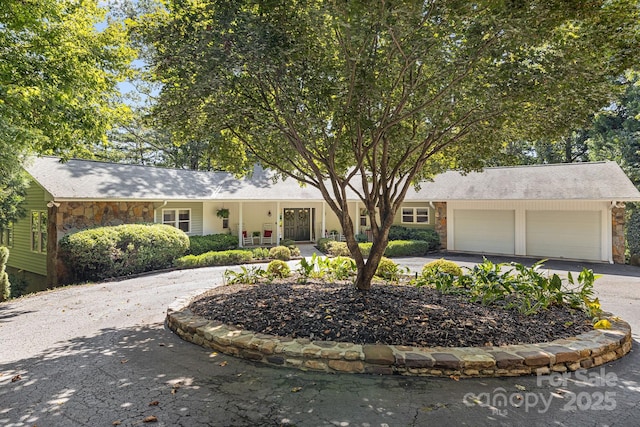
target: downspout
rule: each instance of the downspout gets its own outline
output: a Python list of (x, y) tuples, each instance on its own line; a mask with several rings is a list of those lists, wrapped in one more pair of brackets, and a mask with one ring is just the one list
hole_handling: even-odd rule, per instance
[[(161, 213), (161, 209), (167, 205), (168, 204), (168, 200), (164, 200), (162, 204), (162, 205), (157, 208), (156, 207), (156, 211), (160, 211)], [(158, 220), (154, 212), (154, 217), (156, 221)], [(161, 220), (160, 222), (162, 222)]]

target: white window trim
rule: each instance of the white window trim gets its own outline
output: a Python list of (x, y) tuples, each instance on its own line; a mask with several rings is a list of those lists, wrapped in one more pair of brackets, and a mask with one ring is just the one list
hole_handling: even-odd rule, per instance
[[(39, 253), (43, 254), (47, 253), (46, 245), (43, 249), (42, 244), (42, 238), (43, 230), (39, 228), (42, 223), (42, 214), (48, 215), (48, 212), (44, 210), (32, 210), (30, 217), (30, 251), (33, 253)], [(33, 222), (32, 224), (34, 212), (38, 214), (38, 240), (37, 249), (34, 249), (34, 243)], [(45, 223), (45, 228), (48, 227), (48, 217)], [(44, 229), (44, 234), (47, 234), (48, 230)], [(47, 235), (47, 240), (49, 237)]]
[[(431, 214), (430, 210), (428, 206), (402, 206), (400, 212), (400, 218), (402, 224), (410, 224), (414, 225), (429, 224), (431, 223)], [(417, 222), (417, 210), (424, 209), (427, 213), (427, 222)], [(404, 215), (405, 217), (404, 211), (409, 209), (413, 210), (412, 211), (412, 221), (408, 222), (404, 221)]]
[[(188, 223), (189, 227), (189, 231), (184, 233), (188, 234), (192, 234), (192, 208), (182, 208), (178, 207), (176, 208), (170, 208), (162, 209), (160, 223), (172, 226), (179, 229), (179, 222), (180, 224), (179, 215), (179, 211), (185, 210), (189, 212), (189, 218)], [(171, 222), (164, 222), (164, 215), (165, 211), (175, 211), (175, 221)]]

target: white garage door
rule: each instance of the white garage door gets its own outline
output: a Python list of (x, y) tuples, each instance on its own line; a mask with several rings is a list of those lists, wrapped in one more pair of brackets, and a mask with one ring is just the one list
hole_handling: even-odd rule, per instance
[(601, 260), (601, 211), (526, 211), (526, 247), (527, 255), (536, 256), (591, 260)]
[(454, 250), (461, 251), (480, 252), (502, 254), (515, 254), (515, 215), (513, 210), (454, 210)]

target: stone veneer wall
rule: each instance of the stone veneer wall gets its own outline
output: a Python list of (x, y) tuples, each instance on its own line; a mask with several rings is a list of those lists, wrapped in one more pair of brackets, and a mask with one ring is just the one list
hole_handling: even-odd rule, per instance
[(612, 257), (615, 264), (625, 264), (626, 260), (625, 253), (625, 209), (623, 205), (622, 207), (616, 207), (612, 208), (611, 216), (612, 224)]
[[(60, 206), (49, 209), (50, 225), (49, 235), (58, 237), (54, 239), (49, 239), (48, 246), (48, 283), (53, 286), (67, 282), (67, 275), (65, 266), (58, 256), (57, 242), (64, 236), (70, 233), (84, 229), (100, 226), (110, 226), (135, 223), (154, 223), (154, 204), (150, 202), (119, 202), (115, 201), (105, 202), (93, 201), (91, 202), (60, 202)], [(55, 223), (50, 221), (55, 217)], [(50, 232), (55, 229), (55, 233)]]
[(434, 202), (435, 210), (435, 230), (439, 236), (440, 240), (440, 249), (445, 250), (447, 249), (447, 207), (446, 202)]
[(285, 338), (251, 332), (202, 318), (183, 307), (176, 311), (169, 307), (166, 325), (184, 340), (226, 354), (271, 365), (332, 373), (397, 374), (419, 376), (496, 377), (500, 376), (545, 375), (554, 372), (565, 372), (594, 367), (618, 359), (630, 351), (632, 343), (630, 326), (625, 322), (611, 316), (612, 329), (606, 330), (596, 330), (574, 337), (545, 343), (494, 347), (463, 347), (455, 348), (441, 347), (427, 348), (387, 345), (360, 345), (351, 343)]

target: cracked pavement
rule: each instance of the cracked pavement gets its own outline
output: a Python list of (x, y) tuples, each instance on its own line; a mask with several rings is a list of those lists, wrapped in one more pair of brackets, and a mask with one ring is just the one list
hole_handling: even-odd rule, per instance
[[(488, 425), (625, 426), (636, 425), (640, 416), (640, 356), (638, 342), (640, 327), (640, 269), (628, 266), (586, 264), (603, 275), (594, 285), (605, 310), (615, 313), (632, 325), (635, 346), (627, 357), (592, 370), (541, 377), (462, 379), (419, 378), (395, 376), (331, 375), (265, 366), (219, 354), (181, 340), (164, 326), (166, 307), (178, 299), (203, 292), (208, 287), (221, 283), (225, 267), (166, 272), (126, 280), (61, 288), (0, 304), (0, 426), (142, 426), (361, 426)], [(561, 272), (581, 270), (580, 263), (548, 262), (546, 267)], [(398, 261), (416, 271), (432, 258), (405, 258)], [(482, 259), (474, 256), (446, 255), (466, 266)]]

